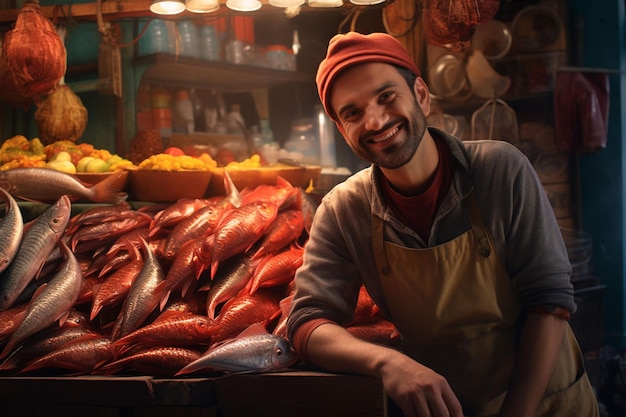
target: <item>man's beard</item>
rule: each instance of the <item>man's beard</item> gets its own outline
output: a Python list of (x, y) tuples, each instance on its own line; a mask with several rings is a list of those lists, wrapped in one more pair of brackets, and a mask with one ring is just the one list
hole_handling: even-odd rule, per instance
[[(376, 154), (370, 151), (365, 142), (363, 137), (360, 141), (361, 145), (357, 149), (352, 148), (356, 155), (362, 159), (386, 169), (395, 169), (404, 165), (410, 161), (414, 155), (421, 141), (426, 129), (425, 117), (421, 108), (416, 103), (412, 117), (401, 128), (406, 130), (405, 135), (406, 140), (401, 143), (396, 143), (387, 147), (381, 152)], [(397, 124), (396, 120), (383, 128), (381, 131), (388, 129), (392, 126)]]

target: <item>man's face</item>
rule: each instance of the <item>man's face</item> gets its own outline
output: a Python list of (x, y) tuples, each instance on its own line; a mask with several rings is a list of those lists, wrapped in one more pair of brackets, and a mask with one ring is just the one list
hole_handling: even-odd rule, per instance
[[(399, 168), (410, 161), (419, 145), (426, 128), (424, 112), (416, 100), (415, 89), (411, 90), (404, 79), (394, 66), (382, 63), (363, 63), (348, 69), (340, 74), (334, 81), (330, 98), (332, 108), (343, 131), (347, 143), (358, 157), (387, 169)], [(415, 85), (423, 86), (423, 82), (419, 81)], [(418, 97), (424, 92), (417, 91)]]

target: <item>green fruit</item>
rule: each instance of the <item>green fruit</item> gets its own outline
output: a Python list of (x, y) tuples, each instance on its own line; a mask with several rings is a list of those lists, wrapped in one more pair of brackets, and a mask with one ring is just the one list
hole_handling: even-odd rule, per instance
[(87, 164), (95, 158), (89, 156), (85, 156), (80, 159), (77, 164), (76, 167), (77, 172), (85, 172)]
[(107, 172), (109, 167), (108, 163), (107, 162), (103, 160), (98, 158), (94, 158), (94, 159), (88, 162), (85, 168), (85, 172), (92, 173), (96, 173)]

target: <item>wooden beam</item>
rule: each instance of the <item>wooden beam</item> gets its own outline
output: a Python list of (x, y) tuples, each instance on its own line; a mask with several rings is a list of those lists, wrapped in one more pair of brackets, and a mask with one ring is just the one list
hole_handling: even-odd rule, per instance
[[(135, 17), (159, 17), (148, 10), (152, 0), (103, 0), (101, 4), (102, 14), (105, 20)], [(72, 18), (78, 20), (96, 20), (97, 14), (97, 2), (90, 3), (71, 4), (48, 6), (42, 6), (41, 9), (44, 16), (50, 19), (65, 19)], [(20, 9), (9, 9), (7, 10), (0, 10), (0, 24), (5, 23), (12, 23), (17, 19)], [(263, 6), (260, 10), (253, 12), (256, 14), (280, 14), (284, 13), (284, 9), (279, 7), (269, 6), (269, 0), (260, 0)], [(304, 5), (299, 12), (303, 13), (322, 12), (327, 9), (313, 8)], [(219, 0), (223, 11), (230, 13), (238, 13), (226, 8), (226, 0)], [(173, 17), (176, 18), (183, 16), (193, 16), (197, 17), (199, 14), (185, 11), (181, 14)], [(354, 6), (348, 0), (344, 0), (344, 4), (343, 9), (348, 9)]]
[[(151, 15), (149, 8), (151, 0), (103, 0), (101, 4), (101, 8), (103, 16), (108, 16), (113, 15), (118, 18), (124, 17), (141, 16)], [(68, 17), (79, 19), (95, 19), (97, 15), (97, 2), (87, 3), (46, 6), (41, 6), (42, 14), (49, 19)], [(12, 9), (8, 10), (0, 10), (0, 22), (12, 22), (16, 20), (20, 9)]]

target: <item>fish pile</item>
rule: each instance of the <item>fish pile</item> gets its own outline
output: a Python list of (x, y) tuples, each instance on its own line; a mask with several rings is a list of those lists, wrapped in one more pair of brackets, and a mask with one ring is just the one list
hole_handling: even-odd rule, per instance
[[(275, 185), (262, 185), (252, 189), (237, 190), (228, 177), (225, 181), (226, 195), (204, 199), (182, 199), (172, 204), (156, 204), (134, 209), (125, 201), (110, 205), (95, 206), (72, 216), (70, 199), (64, 194), (35, 220), (25, 224), (16, 201), (9, 191), (0, 188), (0, 194), (5, 202), (5, 215), (0, 220), (0, 234), (6, 237), (0, 244), (0, 374), (42, 373), (122, 375), (136, 373), (167, 377), (190, 374), (212, 375), (227, 372), (268, 372), (297, 366), (298, 360), (287, 339), (285, 323), (293, 294), (293, 278), (302, 258), (316, 205), (307, 193), (279, 178)], [(381, 318), (377, 308), (362, 287), (353, 323), (348, 328), (354, 335), (382, 344), (395, 345), (399, 336), (391, 323)]]

